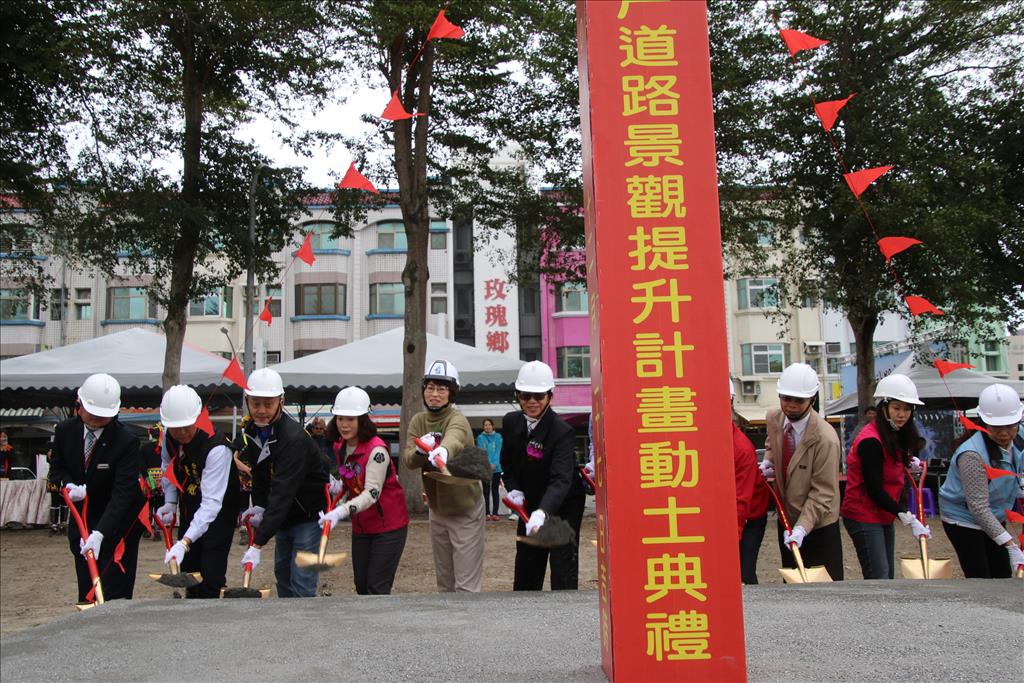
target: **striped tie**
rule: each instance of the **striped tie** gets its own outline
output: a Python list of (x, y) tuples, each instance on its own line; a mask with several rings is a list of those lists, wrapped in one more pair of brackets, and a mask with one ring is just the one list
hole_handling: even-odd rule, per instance
[(97, 438), (94, 432), (87, 429), (85, 437), (84, 456), (86, 470), (89, 466), (93, 448), (94, 448)]

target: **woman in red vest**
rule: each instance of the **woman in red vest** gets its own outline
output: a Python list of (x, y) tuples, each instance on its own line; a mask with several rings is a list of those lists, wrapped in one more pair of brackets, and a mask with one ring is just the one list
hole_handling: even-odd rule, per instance
[(905, 487), (905, 468), (920, 469), (920, 464), (915, 455), (922, 441), (913, 420), (914, 405), (923, 405), (913, 382), (905, 375), (891, 374), (878, 382), (874, 396), (878, 401), (876, 419), (864, 426), (855, 439), (847, 458), (847, 485), (840, 512), (845, 526), (853, 541), (865, 579), (894, 579), (894, 520), (898, 517), (903, 524), (910, 526), (915, 537), (931, 537), (929, 528), (907, 511), (900, 501)]
[(390, 594), (399, 562), (405, 545), (409, 518), (404, 492), (391, 461), (388, 445), (377, 435), (376, 427), (370, 418), (370, 399), (365, 391), (357, 387), (348, 387), (338, 393), (331, 412), (336, 416), (327, 427), (326, 437), (333, 447), (336, 460), (341, 463), (337, 477), (344, 489), (343, 499), (330, 513), (320, 512), (320, 527), (329, 522), (332, 528), (341, 520), (352, 519), (352, 556), (355, 587), (358, 594)]

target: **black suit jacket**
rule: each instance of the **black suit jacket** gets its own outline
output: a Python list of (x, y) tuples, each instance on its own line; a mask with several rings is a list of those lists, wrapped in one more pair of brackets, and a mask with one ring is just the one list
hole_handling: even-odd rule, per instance
[[(84, 426), (78, 416), (59, 423), (55, 431), (48, 479), (60, 488), (69, 483), (86, 486), (88, 502), (86, 523), (90, 531), (100, 531), (104, 537), (104, 544), (117, 543), (130, 527), (142, 508), (146, 498), (138, 482), (142, 465), (138, 438), (130, 433), (117, 419), (112, 420), (103, 430), (94, 448), (87, 472), (84, 463)], [(68, 524), (68, 535), (73, 549), (77, 549), (79, 536), (77, 525)]]
[[(502, 446), (501, 455), (502, 477), (508, 490), (519, 490), (524, 493), (526, 511), (531, 512), (538, 508), (550, 515), (560, 515), (564, 504), (571, 499), (585, 497), (582, 482), (577, 468), (574, 447), (575, 434), (572, 428), (549, 407), (531, 434), (528, 433), (526, 420), (522, 411), (513, 411), (504, 416), (502, 424)], [(527, 453), (530, 441), (541, 445), (541, 458), (532, 458)]]

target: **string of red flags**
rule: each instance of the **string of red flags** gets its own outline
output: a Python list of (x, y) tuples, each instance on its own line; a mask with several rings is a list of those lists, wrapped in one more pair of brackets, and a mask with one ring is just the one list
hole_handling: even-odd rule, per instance
[(911, 313), (916, 316), (920, 315), (924, 313), (929, 313), (935, 315), (944, 315), (943, 311), (935, 306), (925, 298), (919, 296), (909, 295), (905, 297), (905, 301)]
[(811, 50), (822, 46), (828, 44), (828, 40), (822, 40), (797, 30), (789, 29), (784, 29), (779, 31), (792, 57), (795, 57), (797, 53), (803, 50)]
[(311, 237), (311, 232), (306, 232), (303, 243), (294, 256), (309, 265), (312, 265), (315, 261), (315, 257), (312, 246)]
[(380, 193), (373, 183), (360, 173), (356, 168), (353, 161), (338, 186), (340, 189), (360, 189), (369, 191), (379, 195)]
[(915, 245), (922, 244), (921, 241), (913, 238), (894, 236), (878, 239), (877, 244), (881, 252), (885, 257), (887, 265), (893, 256)]
[(843, 99), (816, 103), (814, 105), (815, 112), (822, 124), (825, 131), (828, 132), (833, 128), (837, 119), (839, 111), (854, 97), (855, 93), (851, 93), (849, 96)]
[(195, 424), (197, 428), (210, 436), (213, 436), (215, 432), (207, 407), (204, 405), (201, 410), (200, 414), (197, 419)]
[(894, 167), (890, 165), (888, 166), (881, 166), (843, 174), (844, 179), (855, 196), (859, 198), (864, 191), (876, 180)]
[(231, 381), (240, 387), (244, 390), (248, 389), (244, 373), (236, 357), (232, 357), (228, 365), (221, 376)]
[(437, 39), (460, 39), (464, 37), (465, 33), (463, 29), (449, 21), (445, 16), (445, 9), (440, 10), (427, 35), (426, 41)]
[[(416, 63), (431, 40), (444, 39), (462, 39), (465, 35), (465, 31), (447, 19), (445, 15), (446, 10), (441, 9), (429, 30), (426, 39), (409, 64), (408, 70), (409, 74)], [(398, 96), (401, 83), (399, 82), (396, 87), (389, 102), (380, 118), (393, 121), (408, 119), (414, 116), (423, 116), (427, 113), (410, 114), (402, 104)]]
[(172, 457), (162, 474), (162, 478), (165, 479), (175, 487), (180, 493), (184, 490), (174, 474), (174, 457)]
[(957, 363), (938, 359), (934, 359), (933, 364), (938, 371), (941, 378), (944, 378), (946, 375), (959, 369), (970, 369), (975, 367), (974, 365), (967, 363)]
[(270, 306), (273, 300), (273, 297), (268, 297), (265, 302), (264, 306), (258, 317), (258, 319), (264, 322), (269, 326), (271, 326), (273, 318), (272, 312)]
[(958, 419), (961, 425), (967, 430), (981, 431), (987, 434), (988, 430), (974, 422), (962, 414)]
[(397, 88), (393, 93), (389, 102), (380, 116), (383, 119), (393, 121), (408, 119), (414, 116), (424, 116), (425, 113), (410, 114), (403, 106), (398, 96)]

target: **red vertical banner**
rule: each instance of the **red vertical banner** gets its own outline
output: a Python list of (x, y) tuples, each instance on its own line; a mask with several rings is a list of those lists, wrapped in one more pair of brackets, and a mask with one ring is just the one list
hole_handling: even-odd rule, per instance
[(729, 403), (726, 329), (706, 10), (704, 2), (611, 2), (584, 0), (577, 3), (588, 277), (591, 312), (596, 466), (599, 490), (597, 523), (602, 664), (611, 680), (680, 681), (744, 681), (746, 677)]

